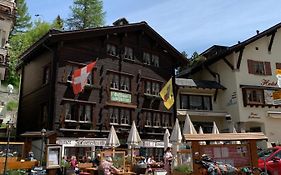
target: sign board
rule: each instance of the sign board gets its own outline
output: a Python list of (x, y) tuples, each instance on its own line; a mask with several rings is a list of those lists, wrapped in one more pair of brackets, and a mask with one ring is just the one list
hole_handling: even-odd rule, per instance
[(121, 92), (111, 91), (111, 101), (121, 102), (126, 103), (131, 103), (131, 94), (123, 93)]
[(106, 140), (106, 138), (76, 138), (70, 139), (72, 138), (61, 138), (56, 141), (57, 144), (70, 147), (90, 147), (101, 146), (105, 146)]

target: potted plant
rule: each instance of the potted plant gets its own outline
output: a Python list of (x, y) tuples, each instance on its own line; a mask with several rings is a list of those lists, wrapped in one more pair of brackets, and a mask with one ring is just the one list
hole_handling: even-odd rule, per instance
[(171, 174), (176, 175), (190, 175), (192, 173), (191, 168), (189, 165), (184, 164), (176, 166), (173, 170), (173, 173)]

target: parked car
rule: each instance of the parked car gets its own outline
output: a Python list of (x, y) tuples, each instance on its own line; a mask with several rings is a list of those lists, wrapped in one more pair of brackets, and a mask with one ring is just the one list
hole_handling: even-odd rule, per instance
[(258, 160), (258, 164), (259, 168), (265, 171), (265, 166), (266, 164), (267, 173), (270, 175), (281, 175), (281, 146), (277, 146), (275, 147), (266, 149), (258, 153), (259, 158)]

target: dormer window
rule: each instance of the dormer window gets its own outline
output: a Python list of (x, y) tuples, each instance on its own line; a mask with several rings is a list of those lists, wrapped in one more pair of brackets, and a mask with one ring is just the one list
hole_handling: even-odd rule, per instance
[(153, 66), (158, 67), (159, 67), (159, 57), (156, 55), (152, 55), (151, 60)]
[(134, 60), (133, 55), (133, 49), (129, 47), (125, 47), (124, 50), (124, 57), (125, 59)]
[(112, 56), (117, 56), (117, 49), (115, 45), (111, 44), (107, 44), (107, 54), (111, 55)]
[(151, 64), (151, 61), (150, 54), (146, 52), (144, 52), (143, 55), (143, 63), (149, 65)]

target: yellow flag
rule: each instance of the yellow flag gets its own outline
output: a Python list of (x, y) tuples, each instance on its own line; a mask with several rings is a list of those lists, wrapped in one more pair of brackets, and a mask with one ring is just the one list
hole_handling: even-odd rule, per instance
[(172, 77), (166, 84), (160, 92), (160, 96), (161, 96), (164, 102), (164, 106), (169, 110), (172, 106), (174, 103), (173, 87), (172, 84)]

